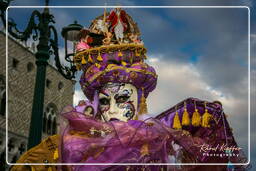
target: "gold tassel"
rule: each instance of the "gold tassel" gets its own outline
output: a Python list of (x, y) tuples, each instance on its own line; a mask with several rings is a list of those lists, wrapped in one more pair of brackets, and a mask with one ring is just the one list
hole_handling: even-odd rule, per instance
[(134, 64), (133, 63), (133, 57), (130, 56), (130, 65)]
[(189, 126), (190, 122), (189, 113), (188, 113), (186, 108), (184, 108), (184, 111), (182, 117), (182, 125), (185, 126)]
[(83, 55), (81, 63), (84, 64), (86, 64), (86, 61), (84, 56)]
[(181, 129), (181, 125), (179, 117), (177, 110), (173, 120), (173, 128), (176, 129)]
[(58, 154), (58, 150), (57, 148), (54, 152), (53, 160), (54, 159), (55, 160), (59, 158)]
[(123, 66), (126, 66), (128, 64), (124, 61), (121, 62)]
[(88, 56), (88, 62), (91, 62), (92, 64), (93, 61), (90, 53)]
[(135, 51), (135, 56), (140, 56), (140, 52), (139, 54), (138, 50)]
[(35, 167), (33, 166), (29, 166), (31, 170), (32, 171), (36, 171)]
[(144, 96), (144, 88), (142, 88), (142, 94), (140, 100), (139, 109), (138, 113), (139, 115), (146, 114), (148, 113), (147, 109), (146, 98)]
[(201, 117), (199, 111), (198, 113), (198, 109), (195, 109), (195, 111), (192, 116), (192, 125), (198, 127), (196, 126), (200, 126), (201, 122)]
[(143, 144), (140, 150), (141, 157), (142, 156), (149, 155), (149, 147), (148, 146), (150, 145), (146, 144)]
[(118, 55), (119, 57), (123, 56), (122, 52), (120, 51), (119, 50)]
[(184, 111), (182, 117), (182, 124), (183, 126), (187, 126), (190, 125), (190, 121), (189, 114), (187, 111), (186, 104), (186, 102), (184, 102)]
[(209, 110), (205, 109), (205, 112), (202, 117), (202, 127), (208, 127), (209, 129), (210, 125), (209, 123), (212, 117), (212, 115), (208, 113), (208, 111)]
[(79, 72), (81, 69), (81, 65), (76, 65), (76, 68)]
[(208, 127), (209, 129), (210, 125), (209, 123), (212, 118), (212, 116), (209, 112), (208, 114), (208, 109), (206, 109), (206, 101), (205, 104), (205, 112), (202, 117), (202, 127)]
[(95, 62), (95, 66), (98, 68), (102, 67), (101, 66), (100, 64), (96, 63)]
[(103, 62), (103, 59), (100, 54), (100, 52), (97, 57), (97, 60), (101, 62), (102, 60)]

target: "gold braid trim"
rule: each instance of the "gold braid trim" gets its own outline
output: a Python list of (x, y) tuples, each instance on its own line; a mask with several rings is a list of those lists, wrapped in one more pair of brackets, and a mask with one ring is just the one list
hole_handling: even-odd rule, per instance
[[(109, 64), (111, 65), (108, 65), (106, 69), (102, 71), (97, 72), (94, 76), (93, 74), (93, 77), (88, 80), (89, 83), (91, 83), (101, 75), (103, 75), (107, 73), (108, 72), (119, 69), (122, 70), (126, 71), (128, 73), (133, 71), (138, 72), (140, 72), (147, 75), (151, 75), (156, 78), (157, 78), (157, 75), (155, 73), (147, 71), (143, 69), (129, 68), (128, 68), (124, 66), (118, 66), (114, 64)], [(88, 71), (89, 73), (91, 68), (89, 68), (86, 73), (86, 75)]]
[(83, 61), (84, 63), (84, 57), (87, 56), (87, 60), (89, 60), (89, 55), (99, 55), (101, 53), (112, 53), (117, 51), (121, 52), (126, 50), (135, 51), (139, 54), (146, 54), (147, 51), (144, 45), (133, 44), (133, 43), (131, 44), (119, 44), (103, 46), (92, 48), (87, 49), (83, 51), (76, 53), (74, 57), (74, 62), (78, 65)]

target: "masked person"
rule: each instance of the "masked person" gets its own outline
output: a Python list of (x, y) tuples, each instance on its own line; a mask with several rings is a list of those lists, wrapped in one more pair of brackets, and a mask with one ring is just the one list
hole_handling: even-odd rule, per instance
[[(27, 152), (19, 159), (18, 163), (77, 163), (82, 165), (58, 166), (59, 170), (85, 171), (90, 170), (150, 170), (197, 171), (204, 170), (221, 171), (230, 169), (225, 165), (211, 165), (207, 166), (197, 165), (164, 165), (168, 163), (194, 163), (198, 164), (207, 163), (241, 163), (247, 161), (242, 152), (237, 145), (225, 116), (220, 102), (208, 102), (193, 98), (189, 98), (156, 116), (146, 118), (147, 114), (146, 98), (155, 88), (157, 84), (157, 75), (154, 69), (145, 62), (146, 56), (146, 50), (143, 44), (135, 44), (128, 36), (124, 35), (127, 43), (121, 45), (115, 40), (109, 45), (99, 45), (77, 53), (74, 58), (77, 68), (83, 71), (80, 80), (81, 87), (88, 100), (82, 102), (76, 107), (68, 106), (63, 109), (61, 116), (65, 119), (61, 124), (61, 132), (57, 135), (49, 137), (38, 145)], [(31, 168), (35, 170), (46, 169), (57, 170), (56, 166), (45, 166), (15, 166), (13, 170), (23, 170)], [(127, 28), (127, 34), (140, 34), (136, 24), (127, 13), (128, 22), (134, 29)], [(121, 163), (124, 165), (94, 165), (89, 163)], [(234, 166), (234, 169), (246, 170), (241, 166)], [(105, 14), (95, 19), (102, 19), (107, 16)], [(137, 163), (142, 165), (128, 165), (131, 163)], [(115, 31), (111, 28), (108, 32)], [(145, 163), (154, 165), (143, 165)]]

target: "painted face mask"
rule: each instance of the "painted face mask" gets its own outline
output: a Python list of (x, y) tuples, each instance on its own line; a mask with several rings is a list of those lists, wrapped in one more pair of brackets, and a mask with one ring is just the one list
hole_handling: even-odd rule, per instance
[(125, 121), (125, 122), (131, 119), (134, 119), (137, 111), (137, 99), (138, 97), (137, 90), (134, 86), (130, 84), (120, 83), (107, 83), (101, 90), (99, 94), (99, 108), (102, 115), (101, 115), (103, 120), (106, 121), (111, 121), (116, 120)]

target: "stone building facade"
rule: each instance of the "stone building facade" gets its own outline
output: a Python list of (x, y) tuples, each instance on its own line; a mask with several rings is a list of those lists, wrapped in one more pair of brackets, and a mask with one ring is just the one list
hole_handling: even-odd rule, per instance
[[(0, 32), (0, 107), (0, 162), (4, 161), (6, 145), (6, 119), (8, 119), (8, 162), (11, 163), (15, 162), (24, 151), (26, 150), (29, 132), (33, 98), (36, 73), (35, 52), (21, 43), (12, 38), (8, 38), (8, 80), (6, 76), (6, 60), (5, 45), (6, 37), (4, 32)], [(63, 107), (69, 105), (73, 105), (74, 82), (70, 80), (66, 80), (53, 66), (49, 65), (47, 67), (46, 76), (44, 109), (43, 124), (43, 138), (49, 135), (56, 134), (58, 131), (58, 116)], [(8, 98), (6, 99), (7, 90), (6, 87), (6, 81), (8, 81)], [(6, 100), (8, 100), (8, 106), (6, 109), (5, 106)]]

